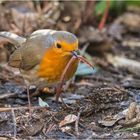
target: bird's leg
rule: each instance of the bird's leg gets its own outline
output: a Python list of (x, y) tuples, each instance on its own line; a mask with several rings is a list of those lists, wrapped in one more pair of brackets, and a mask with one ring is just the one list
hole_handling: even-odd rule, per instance
[(30, 87), (27, 83), (26, 85), (27, 94), (28, 102), (29, 111), (29, 115), (30, 117), (32, 113), (31, 108), (30, 93), (29, 88)]
[[(25, 75), (22, 75), (23, 79), (26, 86), (27, 96), (28, 100), (29, 114), (30, 118), (31, 117), (32, 111), (31, 112), (31, 107), (30, 94), (29, 90), (30, 86), (28, 82), (28, 80), (27, 82), (24, 76)], [(22, 74), (21, 69), (19, 69), (20, 73)]]

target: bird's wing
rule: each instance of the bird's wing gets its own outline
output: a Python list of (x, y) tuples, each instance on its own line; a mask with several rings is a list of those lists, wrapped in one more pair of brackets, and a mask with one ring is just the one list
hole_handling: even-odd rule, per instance
[(8, 65), (9, 63), (9, 65), (14, 67), (23, 69), (24, 70), (29, 70), (35, 66), (40, 62), (41, 58), (41, 56), (43, 48), (40, 48), (42, 47), (35, 45), (37, 44), (29, 43), (27, 44), (30, 46), (25, 47), (27, 46), (23, 46), (15, 50), (13, 54), (10, 57)]
[(41, 57), (39, 54), (40, 54), (40, 50), (38, 48), (40, 47), (30, 46), (31, 47), (27, 49), (23, 49), (22, 51), (22, 55), (21, 68), (25, 70), (28, 70), (32, 68), (37, 65), (40, 61)]
[(28, 38), (24, 45), (16, 50), (15, 51), (11, 56), (9, 61), (9, 65), (13, 66), (14, 67), (20, 68), (24, 70), (29, 70), (39, 64), (44, 54), (47, 50), (46, 49), (52, 45), (53, 41), (52, 37), (49, 35), (45, 35), (39, 34), (41, 35), (34, 36), (30, 36), (30, 38)]
[(18, 49), (16, 49), (12, 55), (10, 57), (8, 64), (13, 67), (20, 68), (21, 62), (21, 58), (22, 60), (21, 55), (19, 47)]

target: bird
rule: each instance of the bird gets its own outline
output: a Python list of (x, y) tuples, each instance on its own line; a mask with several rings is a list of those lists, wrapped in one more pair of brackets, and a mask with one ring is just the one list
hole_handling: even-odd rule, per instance
[[(73, 55), (77, 55), (79, 50), (78, 47), (78, 38), (73, 34), (67, 31), (59, 31), (47, 29), (41, 29), (35, 31), (30, 35), (26, 38), (17, 35), (13, 33), (2, 31), (4, 32), (0, 32), (0, 36), (8, 38), (13, 44), (17, 46), (17, 48), (11, 55), (8, 62), (8, 65), (12, 67), (19, 68), (27, 84), (30, 85), (40, 86), (42, 84), (45, 86), (58, 83), (60, 81), (61, 75), (67, 64), (69, 62)], [(72, 78), (77, 69), (79, 60), (75, 59), (72, 63), (70, 67), (65, 76), (65, 81), (67, 81), (71, 78)]]
[[(56, 101), (58, 101), (61, 91), (62, 83), (66, 82), (72, 78), (76, 71), (78, 66), (79, 60), (81, 60), (86, 63), (91, 67), (93, 66), (81, 56), (79, 56), (78, 39), (74, 34), (67, 31), (60, 31), (49, 29), (41, 29), (35, 31), (25, 38), (10, 32), (4, 31), (0, 32), (0, 36), (4, 37), (8, 39), (14, 44), (16, 48), (15, 50), (10, 56), (8, 63), (9, 66), (13, 67), (18, 68), (23, 76), (24, 79), (27, 86), (27, 92), (29, 105), (29, 109), (31, 107), (29, 91), (29, 87), (30, 85), (34, 85), (37, 87), (41, 86), (46, 87), (50, 85), (58, 84), (61, 80), (62, 82), (58, 87), (58, 89), (56, 93)], [(79, 59), (73, 59), (74, 57)]]

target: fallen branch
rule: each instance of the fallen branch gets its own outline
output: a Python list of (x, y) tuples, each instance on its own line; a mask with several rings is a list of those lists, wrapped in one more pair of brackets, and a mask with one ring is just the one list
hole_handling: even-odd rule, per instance
[[(25, 109), (23, 110), (28, 110), (29, 108), (28, 106), (23, 106), (25, 107), (6, 107), (0, 108), (0, 112), (7, 112), (13, 110), (20, 110)], [(32, 109), (32, 110), (35, 109), (50, 109), (48, 107), (34, 106), (30, 108)]]
[(124, 40), (122, 43), (123, 46), (127, 46), (132, 48), (139, 47), (140, 47), (140, 41), (132, 40)]
[(6, 38), (7, 39), (12, 43), (16, 45), (16, 48), (18, 45), (22, 45), (26, 40), (26, 38), (19, 36), (16, 34), (10, 32), (2, 31), (4, 32), (0, 32), (0, 37)]
[(13, 120), (14, 128), (13, 126), (14, 134), (14, 139), (16, 139), (17, 133), (17, 126), (16, 119), (14, 111), (14, 109), (11, 109)]
[(0, 96), (0, 100), (5, 99), (7, 99), (13, 97), (17, 97), (18, 93), (5, 93), (1, 95)]
[(106, 57), (107, 61), (115, 67), (120, 68), (124, 68), (128, 71), (134, 74), (139, 74), (140, 72), (140, 62), (130, 59), (120, 56), (114, 56), (110, 54), (107, 54)]
[(76, 135), (79, 136), (80, 135), (79, 132), (79, 127), (78, 126), (80, 118), (81, 113), (81, 109), (78, 113), (76, 122), (75, 123), (75, 127)]

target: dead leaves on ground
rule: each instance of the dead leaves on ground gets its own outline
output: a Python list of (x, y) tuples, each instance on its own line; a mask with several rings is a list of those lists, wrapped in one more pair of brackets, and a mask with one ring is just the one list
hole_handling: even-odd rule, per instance
[(129, 107), (129, 108), (126, 109), (113, 116), (108, 116), (103, 119), (98, 121), (99, 124), (103, 126), (109, 127), (113, 127), (117, 122), (119, 124), (116, 129), (115, 131), (121, 132), (124, 131), (124, 132), (126, 131), (130, 131), (135, 132), (139, 130), (140, 130), (140, 106), (135, 103), (137, 102), (132, 102)]

